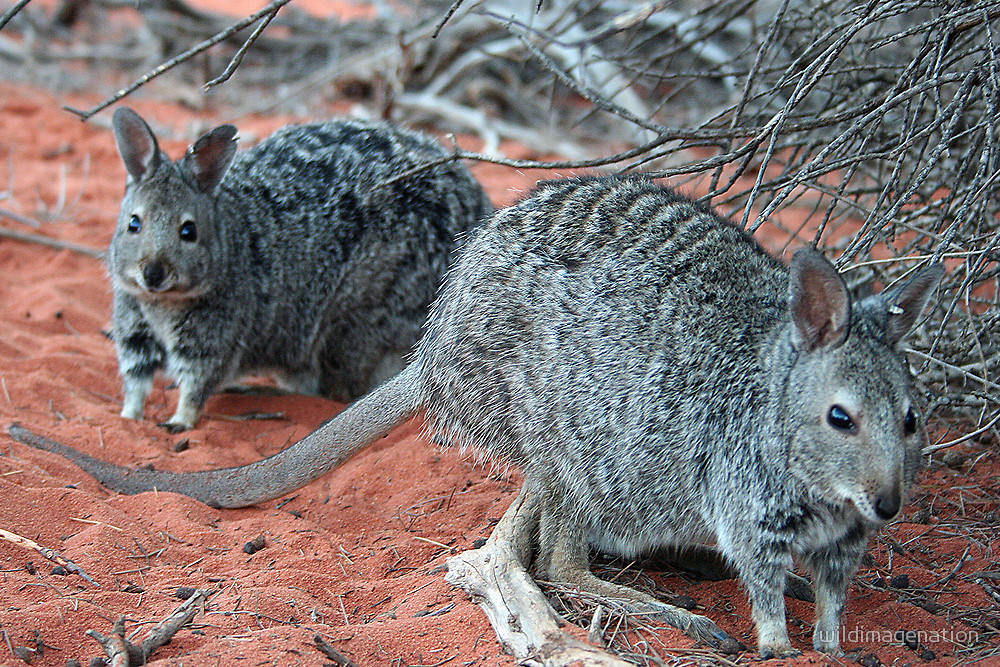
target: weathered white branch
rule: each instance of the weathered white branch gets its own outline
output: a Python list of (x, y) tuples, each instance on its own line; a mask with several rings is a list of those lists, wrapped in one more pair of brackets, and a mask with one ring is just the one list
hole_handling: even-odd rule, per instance
[(630, 663), (575, 638), (561, 629), (563, 623), (507, 544), (491, 540), (480, 549), (468, 551), (448, 559), (447, 581), (453, 585), (462, 588), (483, 610), (490, 622), (504, 651), (511, 655), (522, 664), (555, 667), (576, 663), (598, 667), (628, 667)]
[(530, 554), (530, 540), (537, 523), (537, 507), (526, 485), (505, 513), (484, 546), (449, 558), (446, 581), (466, 591), (472, 600), (482, 608), (496, 633), (503, 650), (523, 664), (541, 667), (561, 667), (575, 663), (596, 667), (627, 667), (632, 664), (574, 637), (561, 629), (565, 623), (552, 608), (524, 566)]

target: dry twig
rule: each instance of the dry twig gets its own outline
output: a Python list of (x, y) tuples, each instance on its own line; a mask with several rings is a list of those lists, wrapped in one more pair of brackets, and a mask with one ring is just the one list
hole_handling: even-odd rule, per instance
[(0, 538), (11, 543), (26, 549), (34, 551), (49, 560), (64, 568), (68, 572), (76, 574), (95, 587), (101, 587), (77, 565), (54, 550), (40, 545), (29, 539), (0, 528)]
[(60, 250), (68, 250), (82, 255), (99, 259), (103, 258), (104, 254), (102, 251), (70, 242), (52, 238), (38, 234), (13, 230), (6, 228), (0, 227), (0, 238), (6, 238), (23, 242), (30, 243)]
[(320, 634), (315, 634), (313, 638), (315, 644), (318, 650), (332, 660), (340, 667), (358, 667), (356, 664), (324, 640)]
[(28, 4), (31, 0), (18, 0), (13, 6), (0, 17), (0, 30), (10, 22), (10, 20)]
[[(163, 63), (94, 107), (86, 111), (82, 111), (68, 106), (63, 107), (68, 111), (75, 114), (85, 121), (105, 108), (125, 97), (153, 79), (234, 35), (264, 17), (269, 16), (273, 18), (273, 14), (291, 0), (274, 0), (261, 10), (221, 31), (194, 47)], [(258, 30), (247, 43), (251, 44), (260, 35)], [(271, 21), (269, 17), (262, 25), (266, 26)]]
[(204, 607), (210, 595), (208, 591), (196, 590), (194, 594), (186, 600), (149, 631), (141, 643), (137, 645), (125, 638), (124, 617), (120, 617), (115, 621), (111, 634), (105, 636), (94, 630), (88, 630), (86, 634), (99, 643), (107, 656), (111, 666), (128, 667), (146, 664), (155, 650), (171, 641), (174, 635), (200, 611), (204, 612)]

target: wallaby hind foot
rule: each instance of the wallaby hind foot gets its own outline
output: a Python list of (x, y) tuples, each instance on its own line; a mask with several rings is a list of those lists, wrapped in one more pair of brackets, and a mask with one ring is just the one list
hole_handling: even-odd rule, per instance
[[(539, 506), (539, 527), (536, 559), (537, 568), (553, 582), (569, 586), (581, 592), (619, 601), (633, 613), (647, 615), (681, 630), (693, 638), (710, 646), (717, 647), (730, 636), (709, 619), (677, 606), (666, 603), (635, 589), (600, 579), (590, 570), (590, 541), (565, 518), (547, 494), (540, 494), (545, 498)], [(533, 490), (526, 479), (525, 487)]]
[[(555, 554), (551, 557), (538, 556), (539, 568), (548, 563), (545, 573), (552, 582), (566, 585), (579, 591), (619, 602), (632, 613), (656, 619), (681, 630), (693, 638), (708, 645), (717, 647), (730, 636), (705, 617), (664, 602), (634, 589), (604, 581), (590, 571), (586, 544), (581, 547), (567, 540), (554, 545)], [(531, 479), (526, 479), (518, 494), (493, 530), (487, 544), (501, 543), (514, 554), (520, 567), (527, 572), (531, 569), (531, 563), (540, 550), (538, 534), (543, 507), (542, 495)]]

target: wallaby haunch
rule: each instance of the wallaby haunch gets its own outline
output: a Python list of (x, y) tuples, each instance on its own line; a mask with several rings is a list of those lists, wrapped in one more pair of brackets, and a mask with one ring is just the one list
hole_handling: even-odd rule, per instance
[(163, 155), (149, 126), (131, 110), (119, 107), (113, 117), (114, 137), (129, 176), (117, 226), (107, 254), (114, 295), (113, 331), (123, 383), (123, 416), (139, 419), (156, 370), (163, 369), (179, 383), (179, 398), (175, 413), (164, 425), (173, 432), (193, 427), (208, 396), (229, 381), (254, 371), (273, 374), (282, 386), (303, 393), (328, 395), (343, 401), (354, 400), (399, 371), (420, 334), (429, 306), (463, 233), (493, 211), (482, 190), (461, 164), (449, 163), (420, 169), (447, 156), (433, 139), (378, 123), (347, 119), (285, 127), (253, 148), (236, 154), (236, 128), (225, 124), (201, 136), (176, 164)]
[(762, 656), (791, 654), (782, 590), (794, 556), (812, 571), (817, 605), (814, 647), (838, 653), (839, 622), (849, 582), (872, 532), (897, 514), (917, 470), (925, 435), (918, 400), (899, 342), (914, 326), (942, 276), (941, 265), (925, 266), (906, 283), (854, 303), (834, 266), (814, 250), (799, 250), (788, 268), (766, 253), (750, 236), (706, 209), (638, 176), (545, 181), (526, 199), (493, 215), (465, 245), (431, 311), (426, 329), (409, 367), (293, 446), (263, 461), (230, 469), (181, 474), (115, 467), (48, 440), (30, 443), (65, 455), (109, 487), (130, 493), (153, 489), (182, 492), (216, 507), (239, 507), (280, 496), (313, 480), (421, 409), (428, 414), (430, 428), (449, 442), (522, 467), (525, 485), (510, 511), (531, 536), (536, 567), (551, 579), (657, 611), (660, 617), (706, 640), (726, 636), (709, 620), (590, 574), (588, 548), (629, 556), (661, 546), (712, 544), (734, 565), (749, 595)]

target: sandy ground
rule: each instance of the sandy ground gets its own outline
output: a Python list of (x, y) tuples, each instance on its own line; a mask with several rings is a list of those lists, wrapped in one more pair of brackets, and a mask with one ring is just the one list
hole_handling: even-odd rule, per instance
[[(517, 475), (489, 470), (426, 442), (418, 422), (408, 423), (327, 476), (284, 499), (243, 510), (215, 510), (173, 493), (147, 493), (132, 497), (111, 494), (66, 460), (19, 445), (5, 434), (13, 421), (98, 457), (124, 464), (183, 470), (243, 464), (271, 454), (297, 440), (344, 406), (309, 397), (215, 396), (196, 430), (175, 437), (155, 425), (171, 415), (176, 393), (159, 381), (140, 423), (119, 418), (120, 392), (113, 347), (107, 336), (111, 294), (101, 261), (76, 253), (0, 238), (0, 527), (56, 550), (80, 566), (96, 583), (53, 572), (53, 564), (33, 552), (0, 540), (0, 622), (9, 645), (0, 639), (0, 664), (22, 664), (11, 649), (25, 647), (33, 665), (63, 665), (72, 657), (84, 664), (100, 652), (85, 630), (107, 632), (118, 615), (140, 636), (179, 603), (177, 588), (196, 587), (214, 591), (206, 611), (154, 655), (156, 665), (330, 665), (312, 644), (316, 633), (359, 665), (510, 665), (483, 615), (467, 596), (444, 583), (445, 558), (488, 535), (519, 487)], [(875, 537), (844, 616), (844, 646), (863, 664), (951, 664), (998, 650), (1000, 556), (992, 549), (999, 520), (996, 450), (973, 444), (932, 463), (901, 519)], [(84, 125), (59, 107), (65, 103), (86, 107), (97, 98), (55, 97), (32, 89), (0, 85), (0, 207), (42, 221), (39, 230), (5, 218), (2, 226), (102, 249), (109, 241), (125, 177), (106, 120)], [(706, 582), (668, 571), (647, 573), (666, 592), (693, 597), (698, 609), (749, 646), (754, 644), (746, 598), (735, 581)], [(151, 120), (174, 157), (214, 118), (163, 101), (129, 102)], [(692, 659), (692, 641), (670, 627), (621, 635), (635, 647), (649, 646), (667, 661)], [(508, 203), (540, 176), (481, 164), (473, 169), (497, 204)], [(789, 600), (789, 625), (794, 644), (805, 652), (796, 665), (834, 662), (808, 650), (813, 605)], [(245, 137), (264, 136), (288, 118), (247, 118), (236, 121)], [(250, 555), (242, 547), (262, 535), (266, 547)], [(914, 631), (918, 646), (908, 648), (898, 631)], [(279, 413), (277, 419), (244, 419), (259, 413)], [(635, 568), (618, 576), (628, 582)]]

